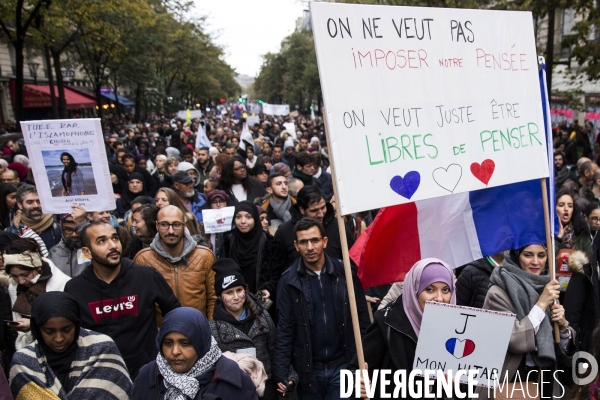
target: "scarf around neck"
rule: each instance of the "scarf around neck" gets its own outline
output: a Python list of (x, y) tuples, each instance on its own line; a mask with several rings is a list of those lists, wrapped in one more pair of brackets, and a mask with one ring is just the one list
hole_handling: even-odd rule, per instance
[(294, 168), (292, 173), (293, 177), (300, 179), (304, 184), (305, 186), (308, 185), (312, 184), (312, 181), (313, 177), (300, 171), (296, 168)]
[(184, 373), (177, 373), (173, 371), (164, 357), (159, 351), (156, 361), (159, 371), (164, 380), (167, 391), (165, 395), (165, 399), (170, 400), (183, 400), (194, 399), (200, 389), (201, 382), (198, 379), (201, 375), (212, 369), (222, 355), (222, 353), (215, 339), (211, 336), (211, 343), (209, 351), (201, 358), (199, 358), (191, 369)]
[(14, 226), (18, 228), (21, 223), (27, 226), (39, 235), (53, 224), (54, 218), (52, 214), (42, 214), (42, 218), (38, 220), (31, 219), (26, 217), (20, 212), (13, 220)]
[[(514, 307), (514, 311), (517, 315), (519, 321), (526, 317), (536, 303), (549, 281), (549, 277), (529, 273), (523, 270), (512, 261), (509, 257), (505, 257), (504, 264), (500, 267), (495, 268), (490, 278), (490, 285), (497, 285), (508, 294)], [(537, 351), (531, 353), (532, 358), (536, 365), (540, 367), (553, 367), (556, 360), (552, 327), (550, 320), (550, 308), (546, 310), (547, 318), (543, 319), (535, 336)]]
[(274, 196), (272, 194), (270, 204), (273, 210), (277, 217), (285, 222), (289, 221), (291, 218), (290, 209), (292, 205), (291, 200), (289, 196), (283, 201), (279, 203), (274, 200)]

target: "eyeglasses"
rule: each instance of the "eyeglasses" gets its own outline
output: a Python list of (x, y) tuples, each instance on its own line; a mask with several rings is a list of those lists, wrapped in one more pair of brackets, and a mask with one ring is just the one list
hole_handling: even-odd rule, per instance
[(600, 220), (600, 218), (598, 217), (591, 217), (589, 218), (591, 222), (596, 223), (598, 223)]
[(65, 228), (63, 227), (62, 229), (63, 233), (67, 234), (65, 235), (70, 235), (76, 232), (76, 229), (70, 228)]
[(322, 240), (322, 238), (316, 238), (316, 237), (314, 238), (298, 240), (297, 243), (299, 246), (303, 247), (307, 246), (309, 242), (315, 245), (319, 244)]
[(171, 226), (175, 231), (183, 229), (184, 223), (180, 222), (176, 222), (170, 223), (163, 221), (162, 222), (158, 222), (159, 229), (167, 231)]
[(215, 204), (226, 203), (226, 201), (220, 198), (217, 198), (213, 200), (212, 199), (211, 204)]

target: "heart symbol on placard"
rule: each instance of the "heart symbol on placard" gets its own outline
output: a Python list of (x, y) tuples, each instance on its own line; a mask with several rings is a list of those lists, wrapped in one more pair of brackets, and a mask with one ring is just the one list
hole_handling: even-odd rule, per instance
[(439, 186), (448, 191), (452, 193), (455, 189), (459, 182), (462, 176), (462, 167), (458, 164), (451, 164), (446, 168), (440, 167), (435, 169), (432, 174), (434, 180)]
[(470, 169), (473, 175), (487, 186), (490, 179), (493, 174), (495, 169), (495, 165), (494, 161), (490, 159), (485, 159), (481, 164), (477, 163), (471, 163)]
[(445, 344), (446, 350), (452, 355), (456, 358), (459, 359), (466, 357), (473, 353), (475, 349), (475, 344), (472, 340), (468, 339), (461, 340), (456, 338), (452, 338), (447, 340)]
[(419, 187), (421, 178), (419, 172), (415, 171), (409, 171), (404, 177), (404, 178), (398, 175), (395, 176), (391, 179), (390, 184), (391, 189), (398, 194), (408, 199), (412, 197), (418, 188)]

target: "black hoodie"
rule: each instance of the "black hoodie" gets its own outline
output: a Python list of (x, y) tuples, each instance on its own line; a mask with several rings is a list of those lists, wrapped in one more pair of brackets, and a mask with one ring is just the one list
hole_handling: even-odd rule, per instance
[(163, 277), (154, 268), (135, 264), (130, 259), (122, 258), (120, 271), (117, 277), (109, 284), (101, 280), (94, 274), (92, 265), (88, 266), (82, 273), (69, 281), (65, 287), (64, 291), (71, 294), (78, 302), (81, 310), (81, 327), (105, 334), (114, 340), (128, 368), (133, 381), (142, 367), (157, 357), (156, 338), (158, 332), (155, 308), (156, 302), (164, 316), (174, 308), (180, 307), (180, 303)]

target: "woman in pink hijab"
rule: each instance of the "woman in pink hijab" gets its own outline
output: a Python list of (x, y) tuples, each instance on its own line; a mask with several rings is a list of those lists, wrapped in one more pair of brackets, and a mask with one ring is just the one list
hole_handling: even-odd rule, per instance
[[(456, 297), (453, 270), (443, 261), (433, 258), (429, 258), (418, 261), (405, 276), (403, 292), (396, 300), (374, 314), (374, 321), (363, 340), (363, 349), (365, 361), (368, 365), (370, 378), (375, 369), (402, 370), (406, 370), (407, 377), (412, 372), (417, 343), (419, 336), (424, 307), (427, 301), (456, 304)], [(358, 369), (358, 363), (356, 357), (347, 369)], [(378, 386), (375, 391), (377, 397), (380, 393)]]

